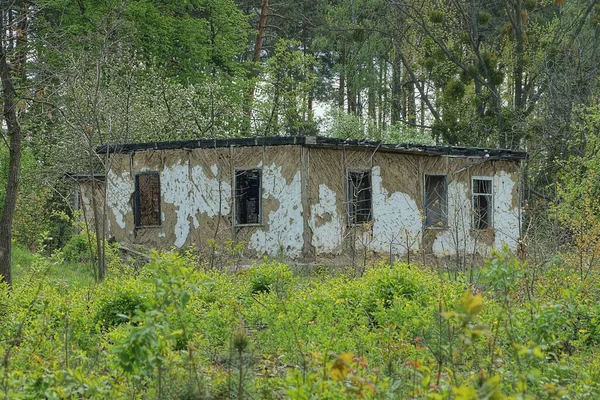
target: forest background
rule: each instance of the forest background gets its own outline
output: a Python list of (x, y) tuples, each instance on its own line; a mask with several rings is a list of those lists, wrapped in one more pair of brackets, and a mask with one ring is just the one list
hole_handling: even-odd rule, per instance
[[(523, 171), (523, 249), (530, 266), (525, 271), (517, 261), (498, 254), (494, 262), (501, 267), (487, 284), (493, 311), (541, 315), (536, 330), (525, 324), (520, 329), (540, 334), (516, 350), (509, 362), (520, 374), (511, 375), (512, 391), (527, 392), (528, 378), (523, 356), (547, 362), (548, 352), (573, 353), (573, 339), (559, 328), (568, 326), (581, 336), (595, 330), (581, 323), (597, 317), (593, 308), (565, 323), (548, 299), (564, 306), (594, 307), (595, 300), (571, 298), (594, 285), (600, 248), (599, 155), (600, 112), (599, 97), (600, 0), (423, 0), (279, 0), (9, 0), (0, 2), (0, 79), (2, 83), (2, 146), (0, 150), (0, 275), (11, 285), (13, 249), (47, 255), (69, 243), (71, 249), (86, 242), (72, 242), (72, 184), (64, 173), (103, 173), (104, 164), (94, 151), (100, 144), (209, 138), (315, 134), (396, 142), (495, 147), (527, 150), (530, 157)], [(440, 301), (436, 319), (439, 347), (428, 346), (438, 372), (436, 382), (444, 381), (441, 367), (461, 365), (451, 347), (481, 335), (515, 344), (518, 334), (511, 318), (495, 320), (506, 328), (490, 336), (472, 324), (481, 308), (481, 298), (468, 295)], [(158, 341), (139, 345), (150, 353), (168, 349), (174, 337), (149, 312), (164, 307), (176, 315), (182, 311), (157, 293), (171, 290), (178, 295), (186, 291), (178, 282), (162, 282), (130, 331), (116, 338), (102, 336), (107, 347), (136, 337), (135, 327), (146, 326)], [(122, 373), (128, 376), (126, 391), (135, 392), (141, 378), (159, 382), (165, 359), (139, 360), (122, 348)], [(14, 304), (13, 325), (4, 327), (6, 335), (21, 335), (40, 299), (34, 285), (21, 292), (25, 307)], [(24, 379), (7, 366), (23, 340), (4, 339), (2, 388), (5, 396)], [(580, 285), (568, 292), (544, 293), (538, 309), (518, 308), (511, 301), (535, 298), (535, 288), (557, 277), (563, 277), (552, 284), (567, 288), (575, 275)], [(389, 294), (378, 300), (365, 299), (371, 308), (363, 328), (392, 329), (376, 322), (376, 312), (392, 311)], [(446, 393), (428, 384), (432, 378), (414, 360), (402, 373), (429, 380), (411, 387), (430, 393)], [(491, 344), (488, 372), (478, 384), (497, 386), (493, 373), (500, 345)], [(242, 340), (239, 355), (239, 380), (234, 381), (231, 363), (226, 389), (231, 398), (236, 383), (245, 384)], [(326, 357), (323, 349), (323, 369), (336, 362), (345, 380), (351, 359)], [(561, 396), (560, 385), (549, 378), (549, 386), (537, 385), (538, 394)], [(169, 273), (184, 280), (188, 273), (178, 260), (168, 260)], [(448, 372), (449, 394), (461, 388), (456, 368)], [(266, 266), (269, 284), (292, 279)], [(592, 354), (597, 338), (578, 337), (582, 347)], [(275, 308), (288, 319), (281, 295), (273, 292)], [(76, 335), (66, 319), (57, 319), (65, 330), (64, 341)], [(308, 350), (299, 349), (300, 362), (308, 374)], [(453, 300), (462, 312), (440, 315)], [(23, 366), (41, 343), (32, 341), (31, 353), (23, 353)], [(332, 288), (331, 302), (348, 297)], [(221, 331), (246, 335), (244, 328), (230, 327)], [(153, 367), (147, 375), (141, 374), (137, 362)], [(144, 385), (160, 395), (162, 388), (146, 381)], [(71, 371), (62, 376), (65, 385), (77, 375)], [(66, 344), (66, 370), (73, 345)], [(87, 310), (104, 307), (102, 298)], [(357, 338), (350, 346), (360, 347), (365, 338)], [(89, 359), (79, 365), (94, 365)]]
[[(57, 248), (68, 239), (64, 221), (56, 217), (57, 210), (70, 214), (66, 172), (85, 173), (104, 172), (94, 149), (101, 144), (225, 137), (317, 134), (398, 142), (495, 147), (527, 150), (531, 155), (524, 172), (526, 217), (523, 236), (540, 253), (571, 243), (583, 229), (592, 228), (597, 202), (579, 201), (595, 193), (594, 181), (598, 117), (600, 7), (597, 1), (540, 0), (420, 2), (387, 0), (293, 1), (117, 1), (17, 0), (2, 3), (2, 15), (3, 149), (2, 217), (0, 221), (0, 265), (9, 265), (11, 226), (16, 240), (34, 249), (45, 231), (49, 248)], [(22, 183), (16, 191), (20, 170)], [(9, 270), (1, 270), (8, 281)]]

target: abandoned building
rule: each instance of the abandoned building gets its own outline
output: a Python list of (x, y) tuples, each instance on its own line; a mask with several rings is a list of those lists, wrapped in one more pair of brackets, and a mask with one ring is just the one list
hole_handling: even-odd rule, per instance
[[(234, 247), (248, 259), (269, 255), (303, 262), (346, 263), (358, 256), (375, 257), (418, 255), (438, 258), (473, 255), (487, 256), (493, 248), (507, 247), (516, 250), (520, 233), (521, 216), (519, 174), (521, 163), (528, 157), (525, 152), (496, 149), (390, 144), (369, 141), (336, 139), (323, 137), (267, 137), (243, 139), (217, 139), (104, 146), (97, 150), (109, 160), (105, 179), (93, 179), (103, 190), (96, 190), (106, 203), (106, 225), (110, 237), (123, 244), (165, 249), (193, 245), (199, 250), (216, 249), (223, 252)], [(82, 186), (82, 205), (89, 210), (91, 204), (89, 184)]]

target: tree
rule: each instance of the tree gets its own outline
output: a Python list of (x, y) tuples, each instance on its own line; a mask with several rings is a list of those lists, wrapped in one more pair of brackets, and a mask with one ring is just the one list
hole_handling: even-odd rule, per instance
[(25, 68), (27, 56), (28, 25), (29, 21), (28, 5), (21, 1), (13, 1), (10, 7), (2, 7), (0, 18), (0, 78), (2, 85), (2, 107), (3, 123), (6, 127), (5, 143), (8, 136), (9, 157), (8, 174), (4, 202), (0, 219), (0, 277), (10, 285), (12, 284), (11, 266), (12, 244), (12, 224), (15, 211), (18, 190), (21, 159), (22, 131), (19, 119), (19, 113), (23, 105), (17, 93), (16, 84), (24, 85), (27, 76)]
[[(508, 1), (502, 4), (492, 1), (454, 0), (444, 4), (414, 2), (410, 0), (389, 0), (395, 11), (396, 26), (399, 31), (407, 20), (426, 37), (420, 57), (421, 71), (427, 71), (435, 89), (427, 105), (435, 120), (433, 133), (451, 144), (483, 144), (514, 148), (520, 147), (528, 134), (527, 125), (554, 78), (545, 72), (552, 65), (563, 64), (563, 49), (575, 45), (590, 24), (590, 19), (598, 0), (591, 0), (568, 6), (560, 2)], [(403, 64), (406, 69), (414, 68), (403, 58)], [(398, 43), (397, 47), (401, 53), (404, 46)], [(408, 38), (397, 35), (399, 41)], [(417, 74), (413, 74), (418, 85)]]

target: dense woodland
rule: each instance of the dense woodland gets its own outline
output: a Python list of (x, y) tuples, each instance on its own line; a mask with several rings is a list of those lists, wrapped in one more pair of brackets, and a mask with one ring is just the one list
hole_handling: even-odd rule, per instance
[[(98, 398), (440, 398), (597, 398), (600, 392), (597, 354), (600, 341), (600, 201), (600, 104), (600, 0), (585, 0), (10, 0), (0, 1), (0, 71), (2, 110), (0, 167), (0, 397), (29, 399)], [(471, 270), (425, 270), (400, 264), (389, 266), (372, 260), (359, 275), (356, 270), (307, 272), (269, 261), (250, 271), (234, 274), (206, 270), (207, 261), (191, 249), (181, 254), (155, 254), (147, 267), (123, 258), (97, 234), (83, 235), (72, 206), (73, 183), (65, 173), (103, 174), (107, 162), (94, 151), (100, 144), (275, 135), (323, 135), (397, 142), (510, 148), (530, 152), (522, 175), (524, 217), (519, 258), (500, 251), (487, 264)], [(220, 249), (231, 256), (221, 270), (235, 268), (236, 243)]]

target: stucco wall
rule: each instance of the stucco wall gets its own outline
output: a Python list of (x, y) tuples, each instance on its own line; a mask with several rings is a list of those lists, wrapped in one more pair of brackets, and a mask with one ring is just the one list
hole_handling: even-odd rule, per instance
[[(280, 254), (290, 258), (300, 257), (303, 246), (303, 228), (300, 177), (300, 146), (282, 146), (278, 147), (258, 147), (176, 150), (155, 150), (112, 156), (106, 180), (107, 184), (110, 232), (120, 242), (159, 248), (182, 247), (192, 244), (203, 251), (216, 246), (221, 253), (238, 242), (245, 242), (247, 251), (254, 256), (266, 254), (272, 256)], [(233, 227), (233, 178), (235, 169), (247, 169), (262, 168), (262, 223), (258, 226), (245, 226)], [(135, 174), (148, 171), (160, 172), (161, 198), (161, 225), (156, 227), (134, 227), (133, 200)]]
[[(237, 243), (245, 243), (244, 257), (256, 257), (264, 254), (302, 260), (341, 264), (354, 262), (360, 258), (382, 256), (463, 257), (475, 253), (486, 257), (493, 247), (500, 247), (504, 244), (515, 251), (519, 232), (518, 162), (492, 161), (479, 158), (446, 157), (374, 151), (291, 146), (239, 147), (184, 150), (152, 150), (111, 156), (110, 169), (106, 177), (109, 232), (120, 242), (159, 248), (193, 246), (204, 251), (215, 248), (222, 253)], [(262, 223), (257, 226), (234, 226), (234, 170), (262, 168)], [(159, 171), (161, 187), (161, 226), (136, 228), (134, 224), (133, 208), (134, 174), (146, 171)], [(373, 219), (370, 223), (349, 227), (347, 220), (347, 170), (371, 171)], [(424, 228), (424, 174), (445, 174), (448, 180), (448, 226), (444, 228)], [(494, 211), (494, 227), (486, 230), (472, 230), (471, 180), (473, 176), (493, 177)]]
[[(340, 261), (340, 255), (348, 262), (354, 262), (358, 258), (369, 258), (379, 256), (403, 257), (408, 254), (425, 258), (464, 257), (470, 254), (488, 256), (493, 248), (501, 248), (505, 243), (512, 251), (516, 250), (519, 228), (518, 163), (480, 159), (440, 157), (424, 155), (411, 155), (386, 152), (371, 152), (310, 148), (309, 153), (309, 182), (307, 186), (308, 201), (311, 205), (308, 216), (310, 231), (310, 252), (316, 259)], [(346, 214), (346, 174), (347, 170), (370, 170), (372, 178), (372, 197), (373, 217), (371, 223), (358, 226), (349, 226)], [(426, 175), (447, 175), (448, 187), (448, 226), (444, 228), (424, 228), (424, 177)], [(492, 177), (494, 218), (493, 228), (482, 230), (472, 229), (472, 208), (471, 177)]]

